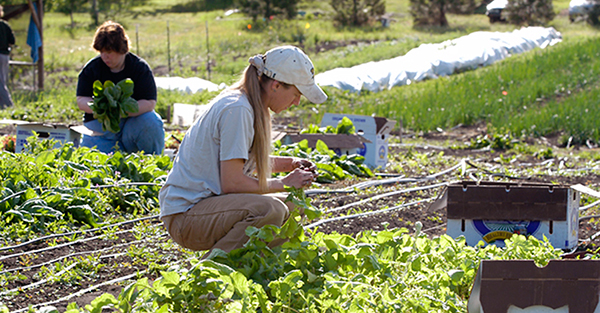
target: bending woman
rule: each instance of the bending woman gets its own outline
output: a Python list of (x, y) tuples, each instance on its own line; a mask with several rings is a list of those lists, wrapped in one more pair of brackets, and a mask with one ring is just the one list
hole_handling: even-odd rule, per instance
[[(165, 184), (159, 194), (161, 210), (160, 216), (173, 240), (184, 247), (193, 250), (207, 250), (220, 249), (227, 252), (242, 247), (248, 239), (244, 232), (248, 226), (261, 227), (268, 224), (282, 226), (294, 205), (285, 202), (285, 195), (275, 193), (285, 191), (284, 186), (305, 187), (312, 183), (316, 166), (308, 160), (290, 157), (276, 157), (270, 155), (271, 141), (271, 127), (270, 112), (279, 113), (298, 103), (302, 94), (312, 103), (323, 103), (328, 97), (314, 82), (314, 69), (311, 61), (299, 48), (291, 46), (282, 46), (268, 51), (265, 55), (254, 55), (239, 82), (213, 99), (208, 110), (194, 122), (185, 135)], [(284, 178), (270, 178), (272, 172), (290, 172)]]

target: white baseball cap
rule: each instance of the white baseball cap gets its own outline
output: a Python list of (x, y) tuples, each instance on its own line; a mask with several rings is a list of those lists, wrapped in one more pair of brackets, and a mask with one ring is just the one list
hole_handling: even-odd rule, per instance
[(278, 81), (296, 86), (301, 93), (310, 101), (317, 104), (322, 103), (327, 100), (327, 96), (319, 86), (315, 84), (314, 75), (314, 67), (308, 56), (301, 50), (294, 46), (282, 46), (268, 50), (264, 56), (264, 68), (263, 73), (269, 77)]

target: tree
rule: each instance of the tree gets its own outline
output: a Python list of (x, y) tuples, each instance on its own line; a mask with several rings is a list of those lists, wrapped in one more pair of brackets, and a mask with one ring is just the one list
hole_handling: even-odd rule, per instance
[(445, 27), (449, 25), (446, 17), (446, 13), (472, 14), (476, 7), (475, 1), (471, 0), (410, 0), (410, 12), (413, 18), (413, 24), (416, 26), (436, 26)]
[(331, 0), (330, 4), (335, 11), (334, 20), (338, 25), (345, 26), (362, 26), (368, 24), (385, 13), (385, 2), (381, 0)]
[(552, 0), (509, 0), (505, 10), (506, 16), (509, 23), (517, 25), (526, 25), (530, 26), (539, 25), (544, 25), (553, 20), (556, 15), (553, 9)]
[(88, 2), (88, 0), (55, 0), (53, 3), (53, 7), (54, 11), (62, 13), (70, 16), (72, 30), (75, 27), (74, 22), (73, 13), (81, 10), (81, 8), (85, 6)]
[(448, 4), (451, 0), (410, 0), (410, 12), (413, 18), (413, 24), (416, 26), (423, 26), (427, 25), (438, 26), (444, 27), (449, 25), (446, 17), (446, 12)]
[[(97, 11), (102, 12), (106, 20), (113, 19), (120, 15), (124, 13), (130, 12), (130, 9), (136, 6), (145, 5), (149, 0), (94, 0), (97, 4)], [(94, 10), (92, 10), (91, 14), (94, 15)]]
[(237, 0), (237, 5), (241, 8), (241, 12), (251, 17), (254, 22), (260, 17), (269, 20), (274, 16), (283, 16), (288, 19), (294, 18), (297, 13), (296, 7), (300, 0)]

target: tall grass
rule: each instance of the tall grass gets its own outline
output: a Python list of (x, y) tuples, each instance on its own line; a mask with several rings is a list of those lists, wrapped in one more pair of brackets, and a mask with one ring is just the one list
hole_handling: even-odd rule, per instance
[[(453, 76), (414, 84), (375, 94), (364, 92), (360, 95), (350, 94), (327, 87), (330, 98), (324, 105), (310, 107), (305, 103), (301, 109), (290, 113), (305, 115), (304, 121), (318, 122), (319, 115), (304, 112), (344, 111), (349, 113), (376, 114), (403, 121), (405, 126), (418, 131), (430, 131), (439, 127), (447, 128), (459, 124), (470, 124), (483, 121), (519, 133), (538, 135), (564, 131), (580, 140), (598, 140), (594, 127), (593, 92), (597, 85), (598, 69), (594, 49), (598, 48), (597, 40), (584, 38), (597, 38), (597, 31), (584, 23), (569, 23), (565, 12), (569, 1), (561, 0), (553, 3), (558, 15), (551, 25), (563, 34), (564, 42), (549, 49), (516, 56), (490, 67)], [(336, 28), (328, 16), (332, 10), (326, 3), (313, 0), (303, 2), (299, 9), (313, 14), (290, 21), (252, 22), (241, 14), (225, 16), (223, 11), (195, 13), (169, 13), (169, 5), (186, 1), (151, 0), (155, 7), (138, 8), (130, 15), (122, 15), (116, 20), (125, 26), (132, 42), (132, 51), (147, 59), (157, 76), (201, 77), (216, 82), (230, 84), (238, 79), (250, 56), (280, 44), (292, 44), (302, 46), (311, 57), (318, 73), (338, 67), (348, 67), (367, 62), (392, 58), (403, 54), (423, 43), (439, 42), (465, 35), (474, 31), (513, 31), (515, 26), (500, 23), (490, 24), (485, 15), (448, 15), (450, 26), (446, 28), (413, 28), (407, 0), (387, 0), (387, 6), (395, 21), (388, 29), (376, 24), (366, 28)], [(44, 21), (44, 43), (46, 78), (45, 91), (32, 93), (29, 86), (32, 76), (23, 69), (13, 70), (18, 82), (14, 86), (15, 107), (0, 112), (0, 117), (79, 123), (81, 116), (75, 102), (75, 85), (80, 68), (97, 53), (89, 47), (95, 30), (88, 14), (75, 14), (76, 28), (70, 28), (70, 17), (56, 13), (46, 13)], [(164, 118), (168, 115), (167, 108), (175, 102), (206, 103), (213, 93), (189, 94), (160, 90), (157, 109)], [(13, 53), (13, 60), (30, 61), (29, 48), (25, 43), (29, 15), (10, 21), (17, 37), (17, 46)], [(570, 104), (568, 115), (557, 108), (576, 99), (585, 99), (587, 93), (588, 108), (578, 104)], [(578, 118), (575, 108), (582, 112), (587, 108), (590, 113)]]
[(357, 95), (328, 88), (331, 99), (320, 111), (332, 111), (380, 115), (403, 121), (404, 126), (414, 130), (428, 132), (440, 127), (447, 128), (461, 124), (468, 125), (480, 122), (488, 123), (497, 128), (504, 128), (518, 135), (531, 135), (538, 136), (561, 132), (579, 142), (599, 139), (600, 112), (596, 98), (600, 84), (600, 37), (570, 40), (549, 48), (515, 56), (486, 68), (451, 76), (395, 88), (390, 91)]

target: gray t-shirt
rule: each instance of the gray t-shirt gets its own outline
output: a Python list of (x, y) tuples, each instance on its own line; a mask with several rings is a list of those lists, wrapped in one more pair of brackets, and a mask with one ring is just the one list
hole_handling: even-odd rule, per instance
[(225, 90), (211, 101), (209, 109), (201, 116), (195, 122), (188, 130), (180, 146), (172, 168), (167, 178), (165, 185), (160, 189), (159, 198), (161, 210), (160, 217), (184, 212), (204, 198), (222, 193), (220, 178), (220, 162), (233, 159), (249, 160), (249, 153), (254, 137), (254, 119), (253, 110), (246, 96), (238, 90)]

